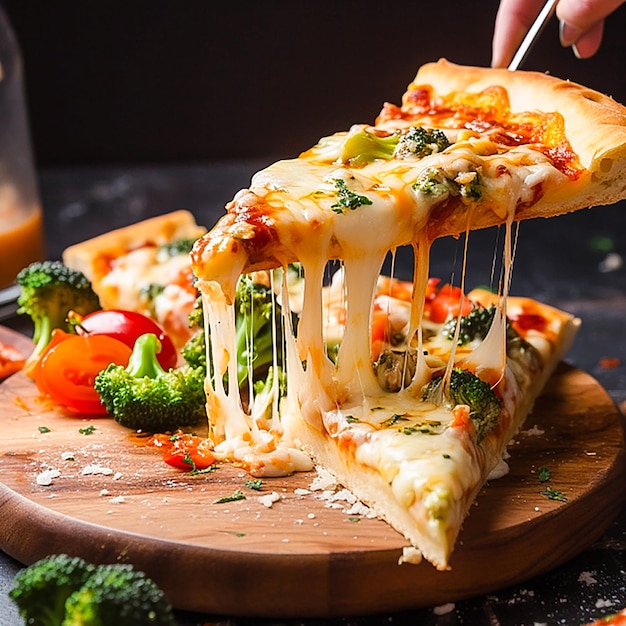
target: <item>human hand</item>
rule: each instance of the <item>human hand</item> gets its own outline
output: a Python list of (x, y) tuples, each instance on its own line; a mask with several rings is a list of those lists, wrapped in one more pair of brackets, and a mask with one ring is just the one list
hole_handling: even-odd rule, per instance
[[(555, 11), (560, 22), (560, 38), (562, 46), (571, 47), (577, 58), (587, 58), (593, 56), (601, 45), (605, 18), (618, 8), (625, 0), (560, 0)], [(543, 6), (546, 0), (501, 0), (496, 17), (492, 47), (492, 67), (506, 67)]]

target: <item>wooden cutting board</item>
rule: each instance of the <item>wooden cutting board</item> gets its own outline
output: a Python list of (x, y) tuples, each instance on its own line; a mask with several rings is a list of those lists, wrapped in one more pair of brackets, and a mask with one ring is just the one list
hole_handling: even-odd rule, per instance
[[(346, 501), (329, 501), (310, 488), (316, 472), (263, 481), (261, 492), (245, 486), (248, 475), (227, 465), (210, 474), (191, 476), (163, 464), (158, 452), (109, 419), (66, 417), (40, 404), (32, 382), (19, 373), (0, 385), (0, 548), (27, 565), (49, 553), (70, 552), (95, 562), (129, 562), (148, 573), (164, 590), (177, 608), (234, 616), (279, 617), (325, 617), (397, 611), (440, 604), (482, 594), (529, 579), (575, 556), (595, 541), (619, 513), (624, 498), (625, 466), (623, 418), (605, 391), (591, 376), (563, 364), (549, 383), (526, 426), (511, 446), (510, 473), (483, 489), (462, 532), (448, 572), (437, 572), (430, 564), (397, 564), (406, 541), (383, 522), (350, 513)], [(214, 501), (239, 489), (247, 499), (218, 505)], [(564, 493), (567, 502), (552, 500), (541, 494), (549, 486)], [(542, 485), (537, 471), (543, 466), (550, 468), (551, 480)], [(81, 434), (80, 429), (95, 425), (93, 434)]]

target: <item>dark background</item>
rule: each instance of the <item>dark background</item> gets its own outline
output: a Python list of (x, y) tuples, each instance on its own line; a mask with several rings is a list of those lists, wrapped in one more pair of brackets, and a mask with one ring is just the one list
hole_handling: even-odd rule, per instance
[[(4, 0), (4, 6), (14, 26), (23, 51), (32, 134), (37, 162), (42, 167), (71, 165), (182, 162), (294, 156), (317, 141), (319, 137), (348, 127), (355, 122), (372, 122), (386, 99), (397, 104), (420, 64), (444, 57), (462, 64), (489, 65), (497, 0), (381, 1), (223, 1), (201, 0), (68, 1)], [(524, 67), (534, 69), (581, 82), (626, 102), (626, 82), (624, 73), (626, 6), (609, 18), (602, 50), (593, 60), (580, 61), (558, 44), (556, 19), (548, 26)]]

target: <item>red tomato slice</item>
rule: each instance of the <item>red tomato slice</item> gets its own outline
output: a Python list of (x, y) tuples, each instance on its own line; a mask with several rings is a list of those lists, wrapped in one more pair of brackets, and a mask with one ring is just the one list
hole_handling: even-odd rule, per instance
[(178, 434), (170, 437), (168, 441), (163, 443), (163, 458), (165, 462), (173, 466), (187, 471), (205, 469), (209, 467), (215, 463), (215, 457), (212, 451), (210, 440), (205, 438), (188, 434)]
[(100, 401), (98, 394), (94, 388), (94, 381), (97, 375), (111, 363), (127, 366), (132, 350), (127, 345), (116, 339), (105, 335), (84, 336), (64, 334), (56, 344), (49, 348), (41, 359), (37, 371), (35, 380), (40, 391), (71, 412), (86, 415), (106, 415), (106, 410)]
[(26, 359), (24, 355), (16, 348), (7, 344), (0, 342), (0, 380), (20, 370), (24, 366)]
[(76, 317), (80, 324), (76, 326), (76, 330), (79, 335), (105, 335), (116, 339), (124, 343), (132, 349), (137, 338), (145, 333), (154, 333), (161, 343), (161, 350), (157, 356), (158, 361), (166, 371), (177, 366), (178, 355), (176, 349), (171, 339), (159, 325), (150, 318), (138, 312), (108, 309), (94, 312), (82, 318)]
[(430, 320), (436, 323), (443, 323), (450, 317), (456, 317), (460, 315), (467, 315), (472, 309), (473, 305), (469, 299), (463, 297), (462, 290), (458, 287), (448, 284), (444, 284), (438, 291), (428, 305), (429, 315)]

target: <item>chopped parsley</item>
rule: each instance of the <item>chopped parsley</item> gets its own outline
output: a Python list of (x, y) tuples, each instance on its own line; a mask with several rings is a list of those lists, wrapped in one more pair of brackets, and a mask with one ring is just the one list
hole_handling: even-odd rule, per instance
[(231, 494), (217, 499), (212, 502), (215, 504), (219, 504), (231, 502), (241, 500), (245, 500), (246, 498), (245, 494), (241, 490), (237, 489)]
[(399, 414), (393, 414), (390, 418), (383, 423), (384, 428), (389, 428), (394, 426), (398, 424), (399, 422), (404, 421), (408, 421), (408, 418), (405, 417)]
[(553, 487), (548, 487), (540, 494), (551, 500), (559, 501), (563, 502), (567, 502), (567, 498), (562, 491), (551, 488)]
[(42, 434), (51, 432), (51, 430), (49, 427), (45, 426), (39, 426), (38, 429), (39, 432), (42, 433)]
[(89, 435), (93, 434), (96, 430), (96, 426), (91, 425), (84, 428), (79, 428), (78, 431), (81, 434), (85, 435)]
[(248, 480), (245, 484), (246, 487), (253, 490), (260, 491), (262, 488), (263, 483), (261, 479), (255, 479), (253, 480)]
[(349, 189), (345, 180), (338, 178), (334, 180), (338, 201), (335, 204), (331, 205), (331, 209), (338, 214), (344, 214), (346, 209), (355, 210), (361, 206), (372, 204), (372, 200), (365, 196), (357, 194)]
[(545, 466), (541, 466), (538, 470), (538, 476), (541, 483), (547, 482), (551, 478), (551, 474), (549, 468)]

